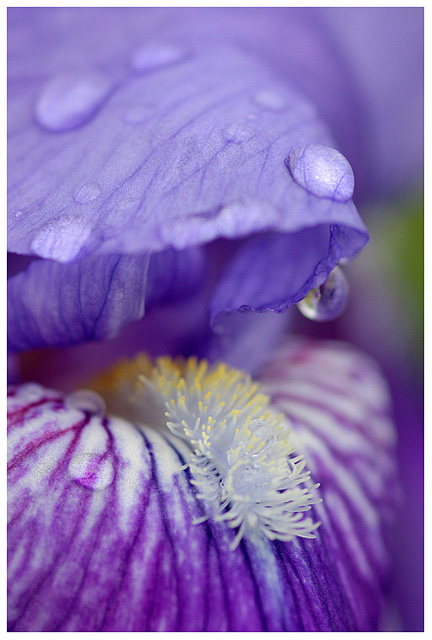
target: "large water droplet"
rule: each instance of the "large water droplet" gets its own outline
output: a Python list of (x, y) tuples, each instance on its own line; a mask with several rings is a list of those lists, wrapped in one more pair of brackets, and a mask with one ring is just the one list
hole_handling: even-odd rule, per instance
[(75, 192), (73, 197), (74, 201), (80, 204), (85, 204), (90, 202), (96, 199), (100, 196), (102, 192), (100, 187), (98, 183), (94, 182), (89, 182), (84, 184)]
[(273, 90), (266, 89), (258, 92), (253, 96), (253, 100), (256, 104), (265, 109), (276, 111), (280, 111), (284, 110), (287, 106), (287, 102), (286, 98), (282, 95)]
[(156, 109), (155, 105), (149, 104), (145, 104), (141, 105), (137, 105), (129, 107), (124, 111), (123, 116), (123, 121), (127, 124), (137, 124), (141, 123), (145, 121), (154, 114)]
[(97, 393), (91, 390), (84, 389), (82, 390), (78, 390), (68, 395), (65, 400), (65, 405), (71, 409), (76, 409), (89, 412), (98, 415), (104, 415), (106, 410), (106, 406), (102, 397)]
[(348, 283), (341, 269), (337, 266), (330, 274), (327, 280), (324, 284), (313, 290), (302, 300), (297, 305), (298, 309), (306, 318), (317, 321), (329, 321), (335, 319), (342, 313), (346, 306), (348, 298)]
[(135, 72), (139, 73), (143, 73), (151, 71), (178, 63), (184, 60), (188, 55), (187, 49), (166, 43), (150, 44), (139, 49), (134, 55), (132, 59), (132, 67)]
[(342, 154), (333, 148), (322, 145), (312, 144), (293, 150), (285, 160), (286, 165), (296, 183), (314, 195), (339, 201), (347, 201), (352, 197), (354, 189), (354, 175), (350, 164)]
[(70, 477), (76, 482), (87, 488), (94, 490), (102, 490), (110, 486), (114, 478), (114, 469), (111, 460), (100, 455), (94, 454), (80, 454), (73, 457), (69, 463), (68, 470)]
[(250, 140), (255, 136), (254, 130), (246, 124), (242, 123), (236, 123), (230, 125), (223, 129), (222, 134), (225, 141), (234, 144), (241, 144)]
[(78, 127), (89, 121), (102, 105), (112, 88), (112, 82), (99, 71), (83, 71), (67, 72), (54, 76), (43, 87), (36, 104), (35, 111), (37, 120), (42, 127), (54, 132), (67, 131)]

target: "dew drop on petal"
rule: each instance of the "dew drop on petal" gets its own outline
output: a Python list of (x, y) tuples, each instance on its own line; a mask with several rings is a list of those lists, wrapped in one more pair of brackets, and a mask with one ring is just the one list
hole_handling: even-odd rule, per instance
[(15, 218), (17, 218), (17, 219), (21, 217), (24, 213), (24, 211), (19, 210), (14, 213)]
[(100, 72), (91, 70), (72, 71), (59, 74), (48, 80), (42, 89), (36, 103), (35, 112), (38, 123), (44, 128), (54, 132), (62, 132), (77, 128), (90, 120), (103, 104), (113, 87), (112, 81)]
[(106, 406), (102, 397), (97, 393), (90, 390), (84, 389), (82, 390), (78, 390), (68, 395), (65, 400), (66, 406), (71, 409), (76, 409), (89, 412), (93, 414), (104, 415), (106, 411)]
[(268, 90), (262, 90), (253, 95), (253, 101), (259, 106), (265, 109), (275, 111), (279, 111), (284, 110), (287, 106), (287, 102), (286, 98), (282, 95), (273, 90), (266, 89)]
[[(277, 441), (275, 428), (268, 422), (264, 420), (260, 419), (255, 419), (250, 422), (249, 428), (251, 433), (265, 443), (263, 448), (261, 448), (258, 455), (260, 454), (274, 444)], [(256, 453), (251, 455), (257, 455)]]
[(330, 147), (317, 144), (311, 144), (293, 150), (285, 160), (286, 165), (296, 183), (314, 195), (343, 202), (347, 201), (352, 197), (354, 189), (354, 175), (350, 164), (340, 152)]
[(255, 136), (254, 130), (246, 124), (242, 123), (236, 123), (228, 126), (222, 130), (222, 135), (225, 141), (234, 144), (241, 144), (250, 140)]
[(302, 300), (296, 305), (301, 312), (307, 319), (323, 322), (332, 320), (336, 318), (342, 313), (346, 306), (348, 298), (348, 283), (341, 269), (337, 266), (330, 274), (326, 282), (322, 285), (313, 290)]
[(155, 70), (181, 62), (187, 57), (188, 53), (186, 49), (172, 44), (165, 43), (163, 44), (151, 44), (141, 47), (134, 55), (132, 59), (132, 68), (137, 73), (143, 73)]
[(94, 182), (89, 182), (84, 184), (75, 192), (73, 197), (74, 201), (80, 204), (85, 204), (97, 199), (101, 195), (102, 191), (98, 183)]
[(103, 490), (112, 484), (114, 477), (114, 469), (111, 460), (100, 455), (94, 454), (77, 454), (71, 458), (68, 468), (68, 472), (71, 478), (76, 482), (87, 488), (94, 490)]

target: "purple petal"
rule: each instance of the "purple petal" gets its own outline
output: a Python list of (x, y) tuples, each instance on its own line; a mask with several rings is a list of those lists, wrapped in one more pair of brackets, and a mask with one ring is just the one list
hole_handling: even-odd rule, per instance
[(191, 8), (187, 14), (187, 25), (177, 16), (177, 32), (215, 38), (221, 33), (249, 47), (254, 47), (283, 76), (290, 79), (316, 105), (333, 132), (339, 148), (349, 159), (354, 169), (357, 184), (356, 199), (368, 199), (401, 191), (422, 178), (423, 152), (423, 114), (424, 56), (423, 52), (424, 10), (420, 7), (358, 7), (290, 8), (278, 9), (201, 9), (201, 14)]
[(55, 345), (59, 346), (94, 340), (110, 339), (116, 336), (126, 324), (138, 320), (144, 316), (144, 311), (161, 304), (167, 304), (179, 299), (184, 300), (202, 286), (206, 273), (206, 260), (203, 251), (199, 246), (182, 251), (167, 250), (153, 255), (92, 256), (70, 264), (61, 264), (53, 261), (37, 260), (26, 270), (10, 278), (8, 282), (8, 336), (9, 348), (14, 351)]
[[(24, 11), (23, 27), (38, 37), (38, 47), (27, 56), (16, 47), (13, 26), (10, 59), (10, 128), (11, 134), (9, 172), (10, 213), (9, 250), (69, 262), (82, 252), (108, 253), (154, 251), (169, 246), (180, 248), (209, 241), (220, 236), (235, 237), (266, 229), (293, 231), (322, 224), (345, 225), (363, 234), (366, 242), (366, 231), (351, 201), (341, 202), (339, 197), (316, 195), (316, 182), (325, 179), (325, 173), (302, 186), (294, 181), (284, 162), (294, 150), (313, 144), (325, 149), (334, 141), (315, 109), (287, 79), (278, 75), (257, 56), (231, 43), (176, 37), (171, 44), (156, 41), (144, 51), (125, 41), (136, 13), (123, 13), (119, 26), (123, 39), (123, 53), (119, 60), (116, 43), (101, 63), (98, 47), (89, 53), (85, 69), (74, 71), (69, 93), (61, 64), (46, 61), (62, 57), (79, 66), (83, 54), (62, 35), (68, 28), (90, 31), (99, 12), (80, 12), (61, 24), (59, 11), (43, 12), (49, 24), (26, 22), (29, 17)], [(103, 73), (110, 77), (113, 89), (88, 93), (88, 74)], [(324, 154), (325, 172), (339, 162), (340, 155), (329, 149)], [(163, 45), (179, 52), (176, 60), (163, 64)], [(110, 33), (116, 14), (108, 11), (100, 28)], [(34, 60), (38, 55), (44, 63), (35, 74)], [(140, 58), (139, 70), (128, 67), (129, 61)], [(42, 36), (52, 28), (57, 36), (50, 41)], [(147, 68), (142, 73), (142, 57), (147, 56)], [(48, 120), (55, 122), (49, 134), (46, 130)], [(144, 21), (147, 11), (137, 14)], [(41, 121), (41, 100), (45, 119)]]
[(231, 366), (253, 374), (259, 371), (268, 359), (268, 354), (273, 352), (279, 345), (290, 328), (291, 316), (287, 314), (283, 315), (270, 312), (253, 313), (248, 311), (241, 313), (227, 313), (212, 326), (214, 330), (211, 335), (207, 335), (198, 354), (212, 362), (223, 361)]
[(180, 251), (169, 249), (162, 252), (153, 254), (150, 259), (147, 281), (146, 298), (146, 309), (157, 304), (167, 303), (184, 298), (200, 289), (204, 283), (207, 273), (207, 257), (202, 247), (193, 247)]
[(100, 415), (79, 410), (79, 401), (65, 398), (34, 385), (25, 385), (14, 391), (10, 399), (10, 551), (10, 629), (21, 630), (141, 631), (183, 630), (261, 630), (263, 625), (280, 628), (282, 612), (272, 619), (273, 595), (263, 604), (264, 592), (258, 592), (257, 579), (251, 569), (257, 553), (243, 548), (235, 554), (228, 549), (234, 535), (224, 524), (193, 526), (192, 521), (203, 513), (185, 473), (179, 469), (184, 462), (182, 445), (152, 430), (141, 429), (118, 418), (104, 418)]
[(145, 255), (131, 256), (113, 256), (89, 257), (69, 265), (43, 260), (34, 261), (28, 268), (10, 279), (8, 285), (8, 342), (11, 350), (20, 350), (50, 345), (64, 345), (90, 340), (106, 339), (115, 336), (125, 324), (138, 319), (144, 315), (146, 281), (149, 257)]
[[(394, 547), (393, 534), (396, 510), (400, 503), (399, 487), (396, 470), (396, 436), (390, 417), (388, 390), (376, 366), (370, 359), (340, 343), (291, 341), (279, 351), (261, 376), (265, 391), (270, 395), (275, 406), (285, 413), (292, 424), (294, 446), (304, 454), (315, 481), (321, 482), (320, 492), (323, 502), (315, 508), (323, 524), (318, 531), (319, 544), (304, 543), (306, 560), (311, 568), (320, 565), (331, 573), (331, 577), (319, 574), (314, 569), (305, 583), (306, 594), (320, 588), (329, 589), (328, 603), (343, 609), (354, 630), (376, 630), (389, 583), (391, 552)], [(288, 565), (292, 561), (287, 547), (280, 553)], [(331, 591), (335, 597), (332, 603)]]
[(305, 230), (292, 234), (275, 234), (258, 237), (251, 240), (240, 249), (220, 280), (212, 298), (211, 309), (212, 320), (216, 323), (225, 322), (226, 314), (233, 311), (243, 311), (251, 309), (257, 311), (270, 310), (281, 312), (304, 298), (310, 290), (324, 283), (332, 270), (342, 258), (352, 258), (362, 247), (365, 239), (362, 233), (353, 229), (334, 226), (319, 225), (312, 230)]
[(321, 481), (323, 504), (314, 507), (322, 522), (316, 540), (254, 544), (246, 539), (234, 553), (228, 550), (235, 533), (221, 523), (191, 524), (203, 511), (186, 473), (180, 469), (187, 453), (184, 445), (171, 435), (131, 424), (120, 418), (104, 417), (100, 396), (81, 392), (66, 397), (33, 384), (11, 388), (9, 400), (9, 569), (10, 573), (9, 628), (16, 631), (199, 631), (376, 630), (388, 566), (387, 531), (394, 505), (393, 431), (387, 416), (387, 389), (370, 361), (337, 345), (310, 346), (292, 342), (279, 352), (262, 379), (277, 405), (290, 417), (297, 448), (305, 451), (315, 480)]

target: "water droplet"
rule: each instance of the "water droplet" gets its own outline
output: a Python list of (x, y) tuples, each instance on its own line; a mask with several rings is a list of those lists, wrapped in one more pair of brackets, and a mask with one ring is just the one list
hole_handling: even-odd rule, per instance
[(265, 109), (276, 111), (280, 111), (284, 110), (287, 106), (287, 101), (285, 97), (275, 91), (271, 90), (262, 90), (253, 95), (253, 100), (256, 104)]
[(54, 132), (67, 131), (78, 127), (89, 121), (102, 105), (112, 88), (112, 82), (100, 72), (87, 70), (61, 73), (53, 77), (44, 85), (37, 101), (35, 110), (37, 120), (42, 127)]
[(154, 114), (156, 109), (155, 105), (148, 104), (146, 105), (137, 105), (129, 107), (126, 109), (123, 115), (123, 121), (127, 124), (137, 124), (141, 123), (145, 121)]
[(164, 43), (165, 44), (149, 44), (139, 49), (134, 55), (132, 59), (132, 67), (135, 72), (140, 73), (144, 73), (178, 63), (182, 61), (187, 57), (188, 53), (184, 48), (175, 45)]
[(237, 144), (241, 144), (250, 140), (255, 136), (254, 130), (246, 124), (242, 123), (235, 123), (223, 129), (222, 134), (225, 141), (230, 143)]
[(21, 217), (24, 213), (24, 211), (18, 210), (20, 211), (16, 211), (14, 215), (15, 215), (15, 219), (16, 217), (17, 219)]
[(264, 420), (260, 419), (255, 419), (250, 422), (249, 428), (253, 435), (261, 440), (264, 444), (258, 452), (251, 454), (254, 456), (258, 455), (266, 450), (276, 443), (277, 438), (276, 435), (275, 427), (268, 422)]
[(346, 306), (348, 298), (348, 283), (341, 269), (337, 266), (330, 274), (326, 282), (322, 285), (313, 290), (302, 300), (297, 305), (298, 309), (306, 318), (317, 321), (329, 321), (335, 319), (342, 313)]
[(87, 488), (94, 490), (103, 490), (112, 484), (114, 477), (114, 469), (111, 461), (102, 455), (92, 454), (80, 454), (73, 457), (70, 462), (68, 468), (68, 472), (71, 478), (76, 482)]
[(96, 199), (101, 195), (102, 191), (98, 183), (94, 182), (89, 182), (82, 185), (75, 193), (73, 197), (74, 201), (80, 204), (85, 204), (90, 202)]
[(285, 162), (295, 182), (312, 194), (317, 196), (343, 202), (348, 200), (352, 197), (354, 189), (354, 175), (350, 164), (340, 152), (328, 146), (314, 144), (295, 149), (290, 153)]
[(91, 390), (84, 389), (82, 390), (78, 390), (68, 395), (65, 399), (65, 405), (71, 409), (76, 409), (89, 412), (93, 414), (104, 415), (106, 410), (106, 406), (102, 397), (97, 393)]

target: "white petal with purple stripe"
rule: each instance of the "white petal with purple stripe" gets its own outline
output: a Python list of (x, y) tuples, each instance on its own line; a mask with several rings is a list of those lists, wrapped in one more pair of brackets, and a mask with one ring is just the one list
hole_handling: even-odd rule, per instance
[(393, 456), (394, 438), (388, 411), (386, 387), (371, 361), (343, 346), (329, 343), (312, 344), (290, 341), (277, 353), (260, 379), (265, 391), (271, 396), (274, 410), (282, 410), (290, 423), (293, 444), (305, 457), (314, 481), (320, 482), (323, 502), (312, 506), (313, 519), (323, 521), (316, 538), (286, 542), (243, 538), (234, 552), (229, 549), (237, 532), (212, 518), (196, 526), (192, 522), (204, 515), (204, 506), (191, 482), (190, 471), (181, 469), (191, 452), (186, 444), (170, 433), (136, 425), (121, 418), (104, 415), (102, 406), (84, 394), (68, 397), (35, 385), (16, 386), (9, 391), (9, 629), (16, 631), (196, 631), (376, 630), (388, 574), (389, 529), (396, 502)]

